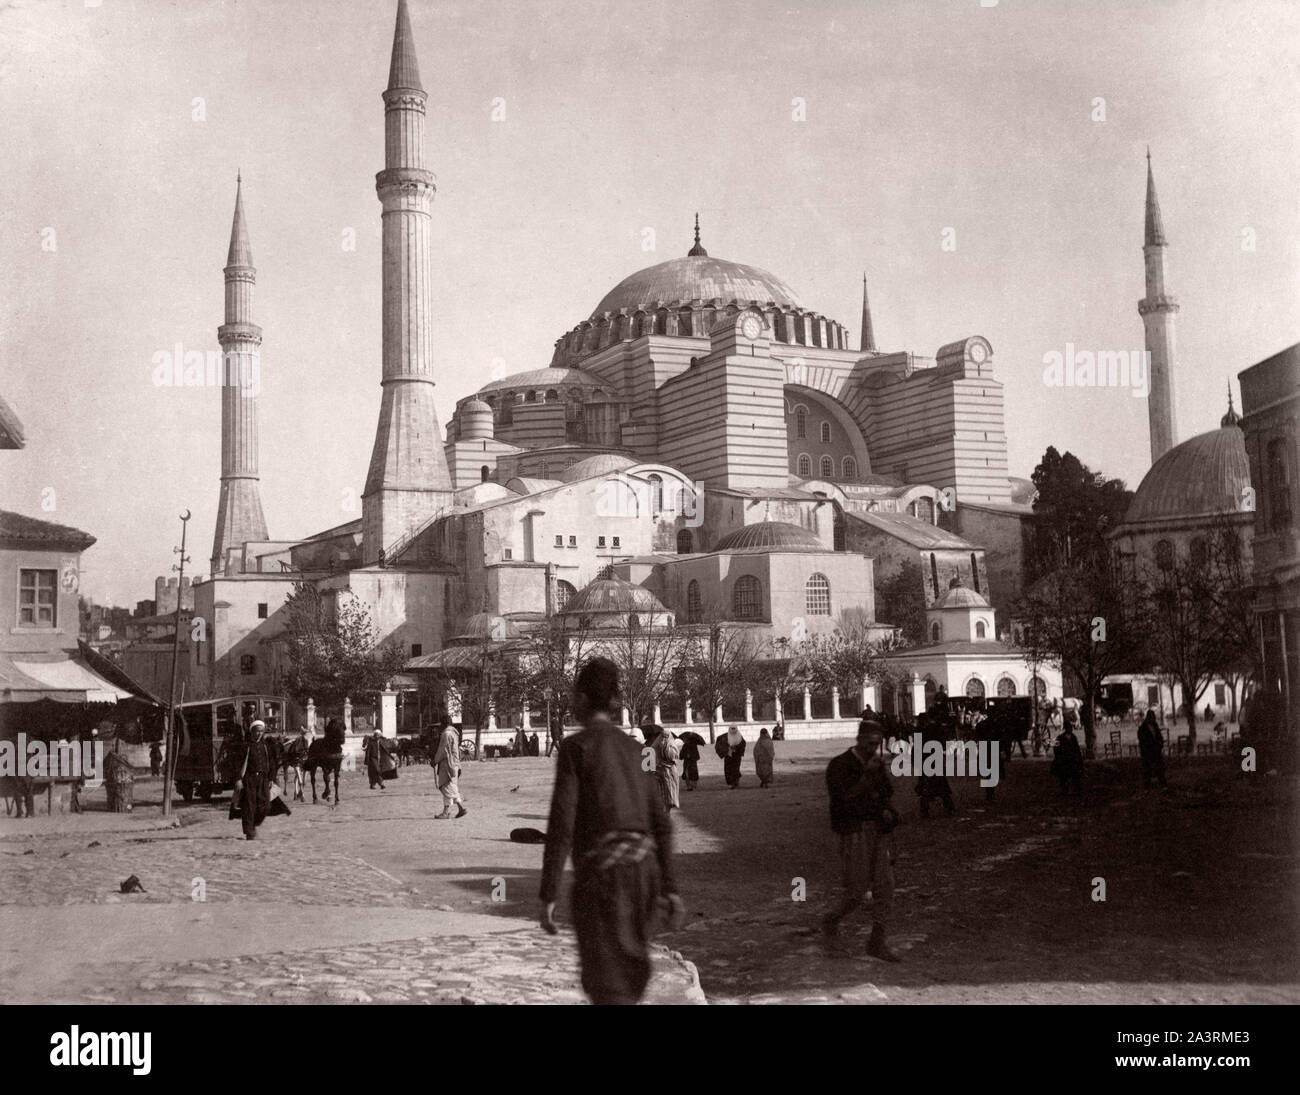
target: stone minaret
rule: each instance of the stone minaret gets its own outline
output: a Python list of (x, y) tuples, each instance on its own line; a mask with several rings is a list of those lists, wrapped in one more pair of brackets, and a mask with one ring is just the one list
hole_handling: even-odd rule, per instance
[(1165, 267), (1167, 243), (1162, 224), (1148, 150), (1148, 169), (1146, 198), (1144, 255), (1145, 259), (1146, 295), (1137, 305), (1145, 326), (1145, 342), (1150, 364), (1148, 405), (1151, 457), (1153, 463), (1176, 443), (1176, 414), (1173, 381), (1175, 361), (1175, 316), (1179, 309), (1176, 298), (1166, 292)]
[(875, 352), (876, 348), (867, 292), (867, 279), (864, 271), (863, 280), (863, 287), (862, 310), (860, 338), (860, 352)]
[(225, 275), (225, 323), (217, 329), (222, 353), (222, 401), (221, 486), (210, 572), (214, 577), (226, 572), (228, 550), (240, 548), (247, 541), (266, 541), (267, 531), (259, 492), (257, 403), (260, 390), (260, 360), (261, 328), (252, 323), (252, 302), (255, 274), (242, 203), (242, 180), (237, 178), (237, 193)]
[(363, 497), (363, 560), (367, 565), (379, 561), (384, 550), (450, 502), (452, 489), (434, 400), (430, 232), (430, 207), (435, 187), (433, 174), (425, 168), (424, 146), (426, 93), (421, 86), (406, 1), (399, 0), (388, 85), (385, 93), (385, 168), (375, 179), (382, 210), (382, 404)]

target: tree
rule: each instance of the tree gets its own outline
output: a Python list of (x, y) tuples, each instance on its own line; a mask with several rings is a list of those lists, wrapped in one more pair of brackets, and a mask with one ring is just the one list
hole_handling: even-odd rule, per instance
[(591, 631), (585, 618), (552, 616), (527, 636), (525, 661), (530, 702), (535, 702), (539, 709), (545, 710), (548, 721), (559, 719), (562, 725), (569, 709), (576, 671), (591, 653)]
[(342, 703), (345, 698), (380, 691), (405, 663), (405, 652), (394, 638), (380, 644), (367, 606), (348, 590), (331, 603), (313, 584), (298, 581), (286, 601), (286, 639), (289, 667), (284, 679), (287, 692), (301, 705), (311, 698), (326, 706)]
[(1038, 493), (1034, 503), (1035, 523), (1034, 575), (1040, 576), (1058, 568), (1110, 555), (1105, 533), (1122, 520), (1133, 495), (1121, 480), (1108, 478), (1090, 469), (1071, 453), (1060, 454), (1050, 445), (1031, 476)]
[(908, 559), (891, 575), (880, 582), (877, 588), (877, 617), (897, 627), (903, 640), (912, 645), (921, 645), (927, 641), (927, 629), (924, 574), (918, 562)]
[(717, 709), (725, 703), (739, 698), (756, 682), (755, 668), (761, 649), (752, 626), (726, 622), (715, 612), (708, 621), (695, 629), (685, 645), (683, 664), (686, 693), (698, 710), (708, 711), (709, 742), (715, 742), (715, 719)]
[(1212, 525), (1208, 540), (1209, 596), (1212, 602), (1212, 611), (1219, 638), (1218, 670), (1231, 690), (1230, 721), (1237, 720), (1237, 686), (1244, 681), (1263, 681), (1264, 671), (1258, 639), (1258, 626), (1253, 607), (1250, 551), (1239, 527), (1222, 514)]
[(1093, 757), (1095, 745), (1095, 705), (1102, 680), (1113, 673), (1140, 668), (1144, 663), (1144, 646), (1138, 625), (1141, 597), (1136, 598), (1137, 608), (1126, 598), (1117, 574), (1106, 556), (1091, 554), (1077, 556), (1073, 563), (1056, 569), (1033, 584), (1023, 598), (1016, 614), (1024, 623), (1020, 644), (1033, 664), (1049, 663), (1072, 671), (1084, 691), (1082, 713), (1087, 756)]
[(1142, 577), (1142, 594), (1149, 605), (1146, 627), (1146, 651), (1148, 657), (1171, 684), (1176, 682), (1182, 689), (1184, 712), (1193, 749), (1196, 741), (1197, 704), (1214, 674), (1220, 658), (1216, 620), (1209, 592), (1210, 578), (1205, 561), (1175, 556), (1154, 567), (1148, 567)]
[(685, 641), (674, 629), (664, 626), (668, 619), (656, 612), (646, 614), (629, 613), (619, 626), (601, 632), (597, 644), (600, 653), (610, 658), (619, 667), (622, 701), (629, 711), (634, 725), (638, 725), (650, 717), (652, 710), (672, 684), (672, 670), (680, 662)]
[(840, 612), (834, 632), (808, 638), (801, 651), (809, 681), (823, 691), (837, 689), (841, 698), (859, 696), (864, 683), (885, 680), (890, 673), (887, 663), (889, 655), (904, 645), (895, 632), (882, 636), (878, 628), (862, 609), (853, 608)]
[(751, 689), (764, 691), (775, 697), (777, 719), (784, 723), (784, 714), (787, 698), (793, 693), (801, 694), (810, 681), (809, 665), (806, 656), (807, 639), (797, 641), (783, 637), (772, 637), (762, 652), (763, 657), (753, 665)]

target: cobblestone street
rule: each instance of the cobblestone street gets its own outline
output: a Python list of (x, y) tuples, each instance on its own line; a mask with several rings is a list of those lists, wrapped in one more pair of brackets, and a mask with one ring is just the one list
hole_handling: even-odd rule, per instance
[[(1288, 835), (1295, 788), (1279, 779), (1234, 780), (1220, 759), (1176, 762), (1169, 793), (1141, 794), (1132, 764), (1091, 765), (1082, 802), (1061, 803), (1041, 761), (1015, 761), (991, 803), (979, 788), (957, 781), (958, 814), (921, 820), (909, 779), (895, 782), (904, 822), (894, 837), (899, 861), (891, 943), (904, 961), (891, 966), (865, 956), (868, 912), (846, 922), (842, 937), (829, 946), (817, 928), (836, 881), (834, 847), (826, 816), (823, 767), (843, 742), (779, 743), (776, 781), (760, 790), (748, 762), (739, 790), (727, 793), (712, 757), (674, 819), (687, 924), (660, 940), (650, 1001), (750, 1003), (1300, 1001), (1294, 916), (1254, 917), (1251, 909), (1294, 910), (1299, 869)], [(0, 967), (11, 1001), (580, 1003), (575, 944), (561, 900), (561, 936), (549, 938), (535, 924), (542, 847), (509, 842), (511, 828), (545, 827), (553, 761), (523, 758), (467, 765), (462, 782), (471, 813), (459, 821), (434, 821), (441, 808), (428, 767), (408, 767), (384, 790), (369, 790), (362, 774), (344, 774), (342, 806), (294, 804), (292, 817), (267, 819), (256, 842), (246, 842), (222, 803), (180, 806), (172, 823), (159, 817), (157, 783), (139, 781), (134, 815), (102, 813), (102, 790), (86, 814), (0, 821)], [(1096, 877), (1107, 880), (1106, 902), (1089, 897)], [(146, 892), (118, 892), (133, 873)]]

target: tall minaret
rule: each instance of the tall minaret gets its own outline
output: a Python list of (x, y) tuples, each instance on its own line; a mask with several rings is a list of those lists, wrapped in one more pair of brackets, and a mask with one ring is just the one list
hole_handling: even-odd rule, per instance
[(425, 168), (424, 147), (426, 93), (421, 86), (406, 1), (399, 0), (385, 107), (385, 170), (376, 175), (376, 189), (382, 205), (382, 404), (363, 497), (363, 563), (379, 562), (381, 552), (450, 501), (452, 491), (434, 399), (430, 230), (430, 207), (435, 187), (433, 174)]
[(1146, 348), (1149, 353), (1149, 392), (1148, 403), (1151, 458), (1153, 463), (1176, 443), (1176, 412), (1173, 382), (1175, 359), (1175, 316), (1179, 309), (1176, 298), (1166, 292), (1165, 275), (1166, 240), (1161, 219), (1148, 149), (1147, 155), (1148, 167), (1145, 218), (1145, 240), (1144, 244), (1146, 295), (1137, 305), (1144, 322)]
[(225, 289), (225, 323), (217, 329), (222, 353), (222, 452), (220, 497), (211, 562), (211, 575), (216, 576), (226, 572), (228, 550), (240, 548), (247, 541), (266, 541), (267, 531), (259, 494), (257, 397), (260, 390), (260, 362), (261, 328), (252, 322), (252, 302), (255, 274), (242, 202), (242, 179), (237, 177), (237, 191), (227, 263), (224, 269)]
[(862, 311), (860, 337), (860, 352), (876, 352), (876, 347), (868, 299), (866, 274), (864, 271), (863, 282)]

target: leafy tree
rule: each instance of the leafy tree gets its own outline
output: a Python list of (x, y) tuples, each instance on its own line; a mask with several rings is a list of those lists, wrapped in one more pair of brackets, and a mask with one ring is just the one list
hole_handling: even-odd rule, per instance
[(918, 562), (908, 559), (892, 574), (877, 585), (877, 617), (899, 629), (902, 639), (912, 646), (926, 643), (927, 631), (924, 572)]
[(822, 691), (839, 690), (842, 706), (846, 698), (852, 705), (865, 683), (884, 680), (889, 675), (888, 656), (904, 645), (895, 632), (884, 637), (862, 609), (849, 609), (839, 614), (836, 629), (832, 633), (815, 636), (807, 640), (801, 652), (809, 680)]
[(1110, 555), (1105, 534), (1122, 520), (1133, 495), (1121, 480), (1110, 478), (1090, 469), (1071, 453), (1060, 454), (1050, 445), (1031, 476), (1038, 493), (1033, 506), (1036, 517), (1035, 530), (1034, 573), (1039, 576), (1058, 568)]
[(290, 696), (301, 705), (311, 697), (324, 707), (341, 704), (346, 697), (358, 697), (382, 690), (390, 678), (400, 671), (405, 662), (405, 652), (393, 638), (383, 643), (377, 642), (376, 630), (365, 603), (347, 591), (331, 602), (311, 583), (298, 582), (287, 599), (285, 615), (288, 662), (285, 685)]

